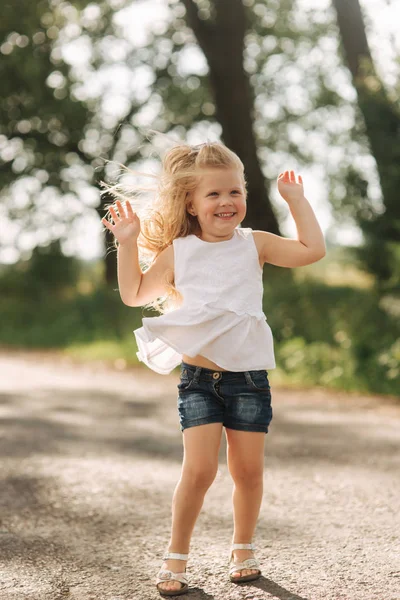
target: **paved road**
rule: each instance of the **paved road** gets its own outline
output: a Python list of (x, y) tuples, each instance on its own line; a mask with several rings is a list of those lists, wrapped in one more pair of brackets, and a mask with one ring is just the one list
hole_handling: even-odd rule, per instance
[[(0, 600), (145, 600), (159, 598), (153, 582), (169, 537), (171, 497), (180, 472), (182, 445), (176, 410), (177, 375), (163, 376), (140, 370), (121, 372), (101, 364), (81, 365), (68, 362), (55, 355), (40, 353), (0, 353), (0, 475), (1, 479), (0, 544)], [(227, 564), (232, 528), (231, 483), (225, 459), (226, 444), (223, 438), (218, 475), (208, 493), (193, 535), (188, 568), (191, 600), (283, 599), (290, 600), (400, 600), (400, 517), (400, 400), (327, 392), (319, 389), (296, 391), (273, 387), (274, 371), (270, 371), (274, 417), (266, 442), (264, 499), (254, 541), (264, 574), (259, 581), (238, 586), (228, 583)]]

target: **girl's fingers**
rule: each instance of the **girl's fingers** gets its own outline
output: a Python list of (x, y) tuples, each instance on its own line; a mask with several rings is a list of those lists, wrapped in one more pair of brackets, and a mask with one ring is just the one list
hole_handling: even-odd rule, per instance
[(279, 174), (278, 179), (283, 181), (285, 183), (296, 183), (303, 184), (303, 180), (300, 174), (297, 178), (293, 169), (289, 171), (285, 171)]
[(117, 205), (117, 206), (120, 216), (121, 219), (126, 218), (126, 215), (123, 207), (122, 204), (118, 199), (116, 203)]
[(102, 222), (106, 227), (108, 229), (111, 231), (112, 231), (112, 227), (113, 227), (111, 223), (104, 217), (103, 219), (102, 217)]
[(109, 207), (109, 211), (115, 223), (117, 223), (119, 219), (119, 218), (116, 212), (113, 207)]
[(127, 212), (129, 217), (133, 217), (134, 215), (135, 214), (129, 201), (128, 200), (126, 204)]
[(278, 179), (282, 179), (286, 184), (289, 181), (288, 176), (289, 178), (289, 173), (288, 171), (284, 171), (279, 174)]

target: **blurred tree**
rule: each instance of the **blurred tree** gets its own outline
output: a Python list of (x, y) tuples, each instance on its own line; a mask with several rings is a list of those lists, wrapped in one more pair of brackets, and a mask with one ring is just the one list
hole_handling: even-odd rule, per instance
[[(359, 0), (333, 0), (340, 31), (345, 60), (351, 72), (353, 83), (357, 92), (358, 104), (364, 120), (371, 151), (376, 161), (385, 211), (377, 215), (363, 203), (357, 210), (357, 219), (367, 242), (355, 252), (369, 271), (375, 275), (379, 285), (400, 288), (400, 267), (399, 263), (400, 249), (400, 205), (398, 196), (400, 187), (400, 171), (398, 167), (400, 160), (400, 111), (395, 99), (389, 97), (384, 85), (376, 70), (369, 46)], [(365, 180), (353, 170), (349, 172), (348, 181), (349, 187), (358, 188), (359, 195), (366, 198), (367, 193)]]
[(65, 289), (72, 287), (76, 282), (80, 272), (80, 262), (76, 258), (64, 255), (60, 246), (60, 241), (56, 240), (44, 248), (39, 246), (35, 248), (29, 261), (21, 261), (15, 266), (9, 266), (0, 274), (0, 282), (2, 293), (2, 298), (11, 300), (15, 297), (28, 298), (30, 302), (37, 301), (46, 301), (49, 294), (57, 298), (62, 298)]
[[(42, 242), (50, 243), (52, 239), (62, 237), (61, 232), (65, 232), (74, 215), (74, 211), (68, 209), (78, 203), (80, 185), (73, 175), (74, 169), (82, 181), (91, 182), (93, 175), (89, 157), (81, 146), (82, 132), (91, 117), (91, 107), (71, 96), (71, 88), (74, 82), (69, 67), (62, 58), (60, 50), (55, 47), (67, 19), (56, 2), (19, 0), (2, 3), (0, 17), (0, 74), (2, 85), (0, 96), (0, 173), (2, 212), (12, 219), (18, 219), (25, 234), (36, 231), (42, 227)], [(59, 198), (58, 218), (50, 217), (45, 204), (50, 201), (50, 196)], [(75, 2), (81, 7), (88, 2)], [(51, 230), (57, 224), (56, 231)]]
[[(283, 169), (308, 164), (320, 164), (334, 183), (350, 171), (355, 158), (369, 152), (358, 130), (351, 127), (354, 108), (347, 94), (342, 92), (344, 73), (336, 51), (337, 30), (331, 27), (334, 18), (324, 8), (298, 11), (295, 0), (230, 0), (173, 0), (161, 4), (147, 27), (135, 28), (138, 12), (148, 6), (133, 0), (66, 1), (56, 0), (22, 1), (1, 4), (0, 72), (4, 82), (0, 103), (0, 182), (2, 187), (3, 213), (18, 221), (23, 232), (17, 241), (21, 249), (33, 242), (26, 239), (28, 231), (37, 232), (37, 244), (68, 236), (78, 219), (96, 209), (101, 217), (111, 198), (104, 195), (98, 207), (98, 181), (115, 177), (115, 163), (122, 163), (139, 170), (142, 165), (154, 164), (154, 141), (146, 139), (150, 128), (176, 139), (196, 140), (220, 136), (244, 161), (249, 184), (249, 207), (246, 225), (278, 232), (278, 223), (289, 213), (284, 203), (272, 207), (270, 201), (277, 174)], [(108, 283), (116, 283), (116, 261), (109, 235), (105, 263), (105, 277)], [(368, 205), (356, 170), (351, 184), (360, 206)], [(338, 209), (353, 218), (354, 210), (345, 211), (344, 200)]]
[(192, 29), (207, 60), (212, 93), (216, 108), (216, 117), (221, 126), (223, 140), (243, 161), (248, 181), (248, 191), (249, 199), (247, 213), (244, 225), (273, 232), (279, 235), (279, 227), (268, 197), (265, 180), (257, 153), (257, 143), (254, 131), (254, 93), (244, 66), (244, 46), (245, 34), (249, 27), (246, 10), (241, 0), (216, 0), (211, 6), (212, 10), (209, 18), (205, 18), (201, 11), (201, 3), (196, 4), (193, 0), (183, 0), (186, 10), (188, 24)]
[[(1, 178), (3, 207), (10, 218), (18, 221), (23, 233), (16, 242), (21, 248), (34, 242), (27, 237), (30, 232), (38, 234), (39, 244), (48, 243), (54, 238), (67, 236), (77, 218), (86, 212), (84, 192), (94, 183), (111, 176), (112, 170), (106, 159), (132, 165), (151, 156), (151, 145), (141, 131), (151, 127), (183, 139), (187, 132), (206, 123), (221, 122), (223, 140), (236, 151), (245, 163), (249, 186), (249, 202), (248, 225), (278, 232), (277, 220), (269, 202), (265, 177), (275, 179), (278, 168), (271, 163), (261, 171), (260, 163), (277, 151), (282, 155), (286, 146), (277, 123), (289, 123), (298, 116), (283, 109), (278, 117), (274, 105), (267, 119), (262, 106), (264, 97), (253, 76), (254, 46), (267, 33), (273, 35), (273, 20), (280, 19), (276, 38), (282, 37), (283, 46), (267, 48), (257, 59), (260, 67), (273, 55), (287, 53), (286, 34), (294, 35), (290, 28), (281, 26), (290, 13), (291, 1), (280, 7), (271, 1), (272, 12), (265, 21), (236, 0), (230, 21), (222, 4), (217, 6), (216, 22), (203, 20), (212, 40), (206, 54), (211, 66), (200, 72), (187, 61), (187, 52), (195, 48), (196, 42), (192, 32), (182, 18), (185, 14), (180, 2), (170, 0), (166, 27), (154, 27), (143, 44), (127, 39), (126, 24), (115, 18), (136, 4), (128, 0), (98, 2), (45, 0), (35, 3), (19, 0), (20, 11), (15, 11), (15, 3), (3, 4), (1, 10), (1, 73), (4, 83), (0, 110)], [(100, 77), (111, 68), (127, 81), (125, 89), (115, 89), (117, 81), (104, 78), (104, 83), (91, 88), (87, 81), (97, 73)], [(115, 254), (107, 250), (105, 274), (109, 283), (116, 281)], [(198, 32), (201, 18), (188, 12), (187, 17)], [(102, 216), (110, 197), (104, 196), (97, 212)], [(105, 107), (112, 102), (123, 106), (113, 113)], [(258, 27), (257, 39), (249, 39), (249, 31)], [(256, 152), (256, 141), (271, 145)], [(72, 55), (81, 57), (79, 65)], [(136, 85), (145, 78), (148, 84)], [(254, 104), (255, 92), (260, 105)]]

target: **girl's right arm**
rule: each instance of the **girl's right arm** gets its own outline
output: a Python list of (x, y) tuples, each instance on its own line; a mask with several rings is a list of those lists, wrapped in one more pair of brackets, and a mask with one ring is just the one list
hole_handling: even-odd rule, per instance
[(140, 222), (138, 216), (133, 211), (131, 205), (127, 201), (127, 215), (120, 201), (116, 202), (119, 213), (119, 217), (114, 209), (110, 206), (110, 213), (114, 221), (115, 225), (103, 218), (102, 222), (115, 236), (119, 242), (117, 254), (117, 267), (119, 290), (122, 301), (129, 306), (142, 306), (165, 294), (167, 289), (166, 282), (172, 280), (174, 267), (173, 262), (173, 245), (168, 246), (161, 252), (148, 270), (143, 273), (140, 268), (137, 241), (140, 231)]
[(142, 306), (164, 295), (167, 291), (167, 281), (171, 283), (173, 276), (173, 246), (171, 245), (164, 249), (157, 257), (148, 269), (143, 273), (140, 268), (138, 257), (138, 253), (137, 242), (135, 241), (130, 245), (120, 245), (118, 249), (118, 277), (119, 289), (122, 301), (127, 305), (133, 307)]
[(136, 297), (141, 283), (142, 273), (139, 263), (137, 241), (138, 240), (134, 239), (119, 245), (117, 251), (117, 271), (119, 292), (123, 303), (129, 306), (134, 306), (134, 301)]

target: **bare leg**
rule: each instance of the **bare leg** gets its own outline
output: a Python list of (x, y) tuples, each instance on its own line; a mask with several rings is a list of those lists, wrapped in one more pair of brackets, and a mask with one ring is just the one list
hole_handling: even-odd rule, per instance
[[(190, 541), (195, 524), (202, 507), (205, 494), (215, 478), (218, 467), (218, 454), (221, 440), (222, 426), (221, 422), (187, 428), (183, 431), (184, 455), (181, 476), (175, 489), (172, 504), (172, 521), (171, 536), (167, 551), (185, 554), (189, 552)], [(161, 568), (170, 570), (174, 572), (184, 572), (187, 561), (172, 559), (168, 559), (163, 563)], [(182, 588), (182, 583), (175, 581), (170, 581), (165, 583), (159, 584), (159, 588), (166, 590)]]
[[(227, 457), (228, 467), (234, 482), (232, 499), (233, 503), (234, 530), (232, 543), (251, 543), (258, 518), (263, 496), (263, 473), (265, 432), (249, 432), (233, 430), (226, 428), (227, 444)], [(234, 562), (240, 562), (253, 556), (253, 552), (249, 550), (234, 550)], [(232, 575), (237, 577), (258, 572), (253, 569), (246, 569)]]

